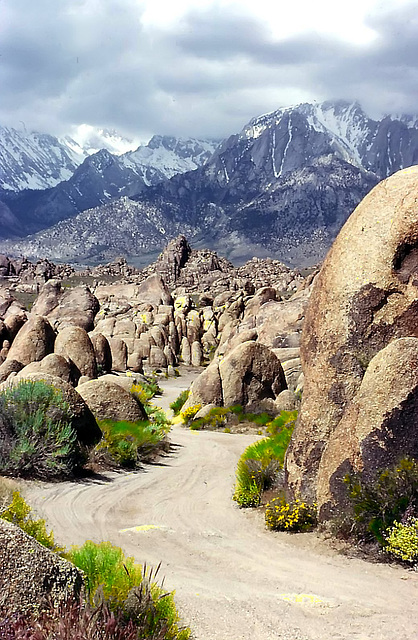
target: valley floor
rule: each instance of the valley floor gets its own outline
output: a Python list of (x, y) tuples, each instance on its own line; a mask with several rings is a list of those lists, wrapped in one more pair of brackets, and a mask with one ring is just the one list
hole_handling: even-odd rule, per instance
[[(57, 541), (66, 545), (81, 544), (88, 538), (96, 541), (109, 540), (140, 562), (155, 566), (161, 561), (160, 575), (165, 577), (165, 588), (176, 589), (176, 601), (186, 623), (190, 624), (196, 640), (418, 640), (418, 574), (395, 566), (375, 564), (339, 555), (311, 534), (288, 535), (265, 530), (262, 514), (249, 510), (240, 510), (232, 500), (235, 467), (239, 456), (255, 436), (212, 432), (195, 432), (176, 426), (171, 433), (172, 452), (155, 464), (147, 466), (143, 472), (109, 474), (93, 480), (55, 484), (30, 483), (24, 492), (32, 507), (53, 528)], [(187, 376), (167, 382), (170, 390), (157, 404), (167, 405), (188, 382)]]

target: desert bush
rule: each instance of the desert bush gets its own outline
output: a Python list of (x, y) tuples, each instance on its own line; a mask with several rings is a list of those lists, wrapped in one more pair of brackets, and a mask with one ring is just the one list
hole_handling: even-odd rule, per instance
[(150, 571), (135, 563), (133, 557), (125, 557), (121, 549), (112, 545), (108, 541), (98, 544), (88, 541), (81, 547), (72, 547), (66, 557), (85, 573), (89, 602), (106, 601), (111, 611), (123, 611), (126, 618), (134, 621), (142, 630), (145, 634), (138, 637), (148, 638), (155, 637), (170, 640), (186, 640), (190, 635), (190, 629), (179, 629), (179, 618), (175, 605), (172, 593), (166, 593), (154, 581), (159, 570)]
[(277, 472), (280, 467), (278, 462), (271, 453), (270, 439), (266, 438), (251, 445), (244, 451), (238, 462), (236, 472), (236, 483), (233, 498), (240, 507), (255, 507), (259, 505), (261, 500), (261, 495), (264, 490), (271, 487), (275, 480)]
[(386, 530), (385, 535), (385, 540), (386, 544), (385, 551), (393, 555), (397, 558), (409, 563), (416, 563), (418, 560), (418, 518), (412, 518), (405, 524), (395, 521), (392, 527)]
[(203, 406), (199, 403), (189, 407), (183, 411), (179, 412), (182, 420), (184, 424), (189, 425), (191, 424), (194, 419), (195, 416), (202, 407)]
[(265, 517), (266, 526), (271, 530), (296, 532), (301, 531), (306, 531), (314, 527), (317, 521), (316, 510), (316, 505), (310, 505), (298, 499), (288, 503), (283, 496), (278, 496), (270, 501), (266, 506)]
[(162, 394), (162, 391), (158, 384), (157, 380), (153, 378), (149, 378), (147, 382), (136, 383), (131, 386), (130, 392), (142, 405), (146, 405), (154, 396)]
[[(290, 440), (295, 424), (298, 414), (297, 410), (290, 411), (286, 411), (282, 410), (281, 413), (267, 424), (267, 429), (268, 433), (272, 436), (279, 436), (281, 433), (283, 438), (288, 437)], [(285, 445), (287, 449), (288, 441)]]
[(347, 475), (344, 480), (347, 486), (349, 498), (353, 511), (353, 520), (352, 529), (354, 534), (367, 541), (375, 538), (380, 544), (385, 545), (385, 531), (391, 528), (395, 521), (402, 522), (405, 517), (417, 516), (418, 498), (418, 462), (410, 458), (403, 458), (394, 467), (382, 470), (374, 480), (366, 480), (360, 475)]
[(157, 634), (144, 636), (132, 620), (127, 621), (123, 611), (112, 611), (104, 602), (95, 608), (75, 600), (69, 600), (57, 608), (51, 606), (36, 616), (32, 613), (20, 614), (10, 614), (5, 607), (0, 610), (0, 637), (4, 640), (94, 640), (137, 640), (145, 637), (151, 640), (164, 640), (164, 635)]
[(260, 504), (262, 492), (274, 485), (280, 471), (283, 467), (285, 454), (294, 428), (297, 412), (283, 412), (275, 420), (267, 424), (272, 433), (271, 436), (257, 441), (248, 447), (241, 456), (237, 464), (235, 488), (233, 498), (241, 507), (256, 506)]
[(179, 415), (183, 406), (187, 400), (190, 394), (190, 391), (191, 390), (187, 389), (182, 391), (181, 392), (175, 400), (169, 405), (173, 412), (175, 416)]
[(165, 449), (167, 444), (166, 437), (169, 428), (165, 420), (159, 423), (148, 420), (134, 422), (126, 421), (116, 421), (107, 420), (98, 422), (104, 436), (94, 450), (99, 457), (104, 457), (108, 463), (129, 468), (134, 468), (143, 461), (161, 450)]
[(76, 433), (72, 426), (72, 415), (69, 405), (64, 400), (60, 391), (42, 381), (28, 381), (24, 380), (14, 387), (7, 389), (0, 394), (0, 416), (11, 439), (7, 451), (0, 449), (0, 472), (7, 474), (27, 477), (48, 478), (66, 477), (72, 474), (76, 467), (82, 464), (84, 460), (76, 440)]
[(18, 490), (13, 492), (12, 500), (9, 505), (0, 511), (0, 518), (1, 518), (18, 526), (29, 535), (36, 539), (39, 543), (55, 552), (59, 552), (63, 549), (55, 544), (53, 531), (48, 533), (44, 519), (39, 519), (35, 520), (32, 516), (32, 509), (25, 501)]
[(229, 409), (224, 407), (213, 407), (204, 417), (192, 420), (189, 427), (193, 430), (198, 430), (207, 428), (210, 429), (215, 429), (224, 428), (228, 420), (228, 416), (232, 414)]

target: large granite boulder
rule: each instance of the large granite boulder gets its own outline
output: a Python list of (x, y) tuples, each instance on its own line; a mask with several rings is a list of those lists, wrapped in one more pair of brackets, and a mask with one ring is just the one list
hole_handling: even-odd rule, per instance
[(55, 334), (50, 324), (47, 319), (41, 316), (32, 316), (21, 328), (18, 332), (12, 344), (8, 353), (8, 359), (20, 362), (24, 365), (43, 359), (48, 354), (53, 352), (55, 338)]
[(280, 361), (270, 349), (263, 344), (252, 341), (248, 341), (239, 345), (220, 361), (219, 368), (222, 384), (224, 406), (242, 405), (246, 410), (257, 411), (264, 400), (269, 398), (274, 400), (279, 393), (287, 388), (285, 377)]
[[(35, 373), (43, 373), (52, 375), (60, 378), (69, 383), (73, 383), (72, 369), (67, 359), (62, 356), (55, 353), (46, 355), (42, 360), (33, 362), (26, 366), (20, 370), (18, 369), (20, 377), (24, 377), (28, 374)], [(5, 364), (11, 361), (6, 360)], [(0, 366), (0, 371), (2, 370), (2, 366)], [(1, 374), (0, 377), (0, 382), (1, 381)]]
[(287, 485), (289, 492), (310, 500), (320, 499), (321, 517), (326, 518), (342, 504), (341, 476), (352, 469), (371, 474), (400, 455), (418, 455), (416, 429), (405, 438), (406, 430), (411, 428), (410, 413), (413, 409), (416, 393), (415, 375), (411, 372), (402, 380), (397, 378), (405, 375), (410, 367), (416, 367), (415, 342), (398, 340), (418, 335), (418, 166), (397, 173), (374, 188), (363, 200), (345, 224), (329, 253), (315, 282), (306, 313), (301, 350), (305, 383), (301, 413), (286, 458)]
[(62, 289), (60, 281), (56, 280), (49, 280), (42, 288), (39, 295), (32, 308), (32, 314), (45, 315), (57, 331), (67, 326), (78, 326), (88, 331), (92, 330), (95, 316), (99, 310), (99, 303), (88, 287), (84, 286)]
[(223, 360), (215, 359), (192, 384), (189, 397), (184, 408), (197, 404), (205, 405), (210, 404), (228, 407), (241, 404), (247, 411), (257, 411), (266, 409), (266, 401), (270, 400), (272, 410), (274, 400), (278, 394), (286, 388), (286, 383), (281, 363), (269, 348), (259, 343), (251, 341), (237, 345)]
[(392, 466), (406, 455), (418, 458), (418, 338), (408, 337), (394, 340), (371, 360), (355, 397), (332, 434), (323, 453), (318, 472), (317, 501), (323, 519), (338, 514), (338, 508), (345, 503), (347, 497), (343, 482), (344, 476), (349, 472), (361, 472), (364, 479), (372, 479), (377, 471)]
[(0, 608), (5, 608), (10, 614), (15, 613), (36, 612), (48, 603), (58, 606), (70, 598), (78, 598), (83, 586), (83, 574), (72, 564), (46, 548), (15, 525), (0, 518)]
[(60, 331), (57, 336), (55, 341), (54, 352), (59, 355), (71, 361), (76, 369), (78, 376), (86, 376), (92, 378), (97, 377), (97, 366), (94, 348), (86, 330), (79, 326), (67, 326)]
[(106, 381), (101, 378), (81, 384), (77, 387), (77, 391), (87, 404), (97, 420), (111, 420), (120, 421), (125, 420), (130, 421), (145, 420), (147, 417), (144, 407), (132, 395), (118, 384)]
[(102, 372), (107, 372), (111, 371), (112, 367), (112, 355), (109, 343), (107, 337), (101, 333), (97, 333), (93, 332), (89, 334), (91, 342), (92, 343), (96, 359), (97, 366), (101, 369)]
[(165, 282), (158, 274), (155, 274), (150, 276), (139, 285), (136, 293), (137, 297), (142, 303), (146, 302), (152, 304), (154, 308), (162, 305), (172, 305), (172, 298), (169, 290)]

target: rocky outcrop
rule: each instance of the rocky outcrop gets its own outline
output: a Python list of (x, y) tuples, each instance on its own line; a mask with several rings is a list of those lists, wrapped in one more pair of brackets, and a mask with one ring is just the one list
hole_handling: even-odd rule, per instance
[(77, 391), (87, 404), (97, 420), (112, 420), (119, 421), (123, 420), (132, 421), (143, 420), (147, 418), (144, 408), (130, 393), (117, 384), (100, 379), (87, 382), (82, 384), (77, 387)]
[(58, 334), (55, 341), (54, 352), (59, 355), (69, 360), (72, 364), (76, 371), (77, 379), (81, 376), (86, 376), (90, 378), (97, 378), (97, 367), (94, 349), (88, 334), (84, 329), (78, 326), (69, 326), (62, 329)]
[(30, 364), (31, 362), (40, 360), (53, 351), (55, 338), (55, 334), (47, 319), (41, 316), (33, 315), (22, 327), (17, 334), (10, 348), (7, 358), (11, 360), (16, 360), (24, 365)]
[(88, 287), (84, 286), (62, 289), (60, 280), (50, 280), (45, 284), (32, 308), (32, 313), (46, 316), (52, 325), (58, 330), (68, 326), (78, 326), (88, 331), (93, 329), (93, 321), (99, 309), (99, 303)]
[(185, 408), (197, 404), (214, 404), (228, 407), (241, 404), (247, 411), (261, 411), (267, 408), (273, 409), (273, 402), (277, 395), (287, 387), (285, 377), (279, 360), (269, 348), (259, 343), (249, 341), (239, 345), (234, 349), (222, 360), (214, 360), (200, 376), (193, 382)]
[(75, 566), (44, 547), (14, 524), (0, 519), (0, 608), (5, 608), (9, 614), (15, 613), (36, 612), (48, 603), (58, 606), (70, 598), (78, 598), (83, 585), (83, 575)]
[(415, 371), (407, 371), (416, 367), (416, 352), (418, 295), (418, 167), (413, 167), (396, 174), (378, 185), (360, 204), (342, 229), (329, 254), (315, 283), (306, 314), (301, 349), (302, 362), (305, 380), (304, 397), (300, 416), (287, 456), (286, 464), (287, 484), (290, 492), (311, 500), (318, 500), (322, 518), (328, 518), (343, 502), (342, 475), (352, 470), (372, 474), (401, 455), (418, 455), (416, 429), (411, 422), (411, 413), (415, 410), (416, 386)]

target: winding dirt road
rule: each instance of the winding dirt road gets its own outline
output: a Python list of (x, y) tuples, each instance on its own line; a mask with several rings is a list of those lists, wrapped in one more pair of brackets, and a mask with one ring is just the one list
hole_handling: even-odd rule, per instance
[[(147, 467), (144, 472), (108, 474), (101, 480), (56, 484), (32, 484), (25, 489), (28, 501), (53, 529), (57, 540), (67, 545), (82, 544), (87, 538), (96, 541), (109, 540), (140, 561), (155, 566), (161, 561), (166, 588), (176, 589), (176, 601), (185, 621), (190, 624), (197, 640), (418, 640), (418, 574), (395, 567), (374, 564), (338, 555), (312, 534), (292, 536), (265, 531), (261, 514), (238, 509), (231, 499), (236, 461), (245, 447), (255, 439), (251, 436), (209, 432), (193, 432), (175, 426), (171, 435), (174, 450), (157, 464)], [(173, 393), (173, 388), (160, 404), (166, 405), (181, 386), (187, 386), (183, 379)]]

